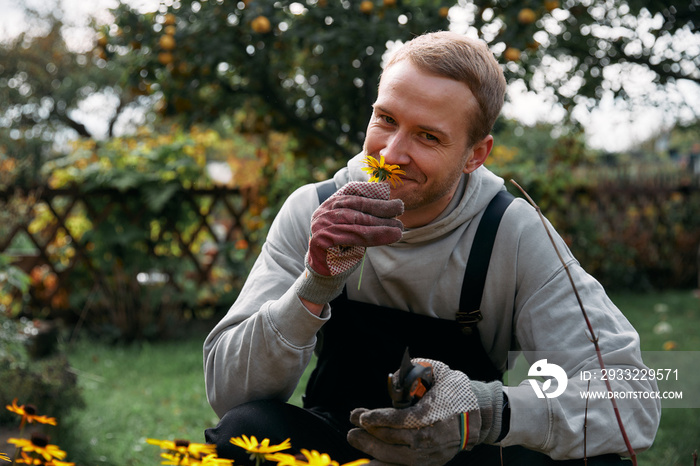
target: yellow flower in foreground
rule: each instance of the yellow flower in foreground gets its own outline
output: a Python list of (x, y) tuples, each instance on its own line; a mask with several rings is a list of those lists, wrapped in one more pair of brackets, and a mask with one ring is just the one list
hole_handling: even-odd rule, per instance
[(166, 460), (160, 463), (164, 465), (185, 466), (197, 466), (201, 465), (200, 459), (193, 458), (188, 455), (184, 455), (177, 453), (161, 453), (161, 457)]
[(305, 460), (299, 459), (292, 455), (281, 453), (265, 456), (268, 461), (277, 462), (278, 466), (357, 466), (369, 463), (370, 459), (363, 459), (357, 460), (341, 465), (337, 462), (332, 460), (328, 454), (318, 452), (314, 450), (310, 450), (302, 449), (301, 452), (305, 458)]
[(55, 459), (63, 460), (66, 456), (66, 452), (60, 450), (58, 446), (49, 444), (47, 438), (39, 434), (33, 434), (31, 439), (18, 439), (12, 438), (8, 439), (8, 443), (14, 444), (18, 448), (27, 453), (36, 453), (42, 456), (47, 462)]
[(368, 459), (361, 459), (357, 460), (341, 465), (339, 466), (357, 466), (370, 463), (370, 460)]
[(295, 456), (285, 453), (275, 453), (273, 454), (269, 454), (265, 456), (265, 459), (278, 464), (278, 466), (297, 466), (297, 460)]
[(6, 409), (19, 415), (23, 418), (22, 419), (20, 427), (20, 431), (23, 428), (25, 423), (31, 423), (36, 422), (44, 424), (57, 425), (57, 422), (55, 418), (36, 414), (36, 408), (32, 405), (17, 405), (17, 397), (12, 401), (12, 405), (6, 405)]
[(42, 458), (36, 457), (31, 456), (26, 453), (23, 450), (20, 454), (19, 458), (16, 459), (16, 463), (20, 464), (37, 465), (42, 465), (46, 462)]
[(328, 454), (318, 452), (314, 450), (310, 450), (302, 449), (301, 452), (306, 460), (298, 459), (294, 456), (280, 453), (266, 456), (266, 459), (270, 461), (276, 461), (279, 466), (357, 466), (369, 463), (370, 459), (363, 459), (357, 460), (341, 465), (337, 462), (332, 460)]
[(386, 164), (384, 156), (380, 154), (380, 158), (379, 162), (375, 157), (368, 155), (362, 161), (368, 166), (361, 169), (370, 174), (369, 182), (382, 182), (386, 180), (390, 181), (393, 187), (396, 187), (396, 182), (403, 183), (399, 175), (404, 175), (405, 171), (401, 170), (399, 165)]
[(247, 437), (245, 434), (240, 437), (231, 438), (229, 442), (244, 449), (248, 452), (255, 454), (271, 454), (286, 450), (291, 448), (290, 438), (278, 445), (270, 445), (270, 439), (264, 439), (259, 443), (255, 436)]
[(65, 462), (55, 459), (51, 461), (44, 464), (46, 465), (43, 466), (75, 466), (75, 463), (71, 462)]
[(147, 438), (146, 441), (147, 443), (159, 446), (162, 449), (171, 451), (183, 456), (194, 457), (198, 459), (207, 455), (216, 453), (216, 446), (212, 444), (193, 443), (186, 440), (177, 439), (173, 441), (169, 440), (160, 440)]
[(309, 451), (305, 449), (301, 449), (301, 453), (306, 457), (307, 462), (298, 462), (297, 465), (300, 466), (337, 466), (337, 462), (332, 461), (329, 455), (324, 453), (320, 453), (314, 450)]
[(230, 466), (234, 461), (229, 459), (224, 458), (220, 458), (215, 454), (211, 454), (204, 457), (201, 462), (201, 466)]

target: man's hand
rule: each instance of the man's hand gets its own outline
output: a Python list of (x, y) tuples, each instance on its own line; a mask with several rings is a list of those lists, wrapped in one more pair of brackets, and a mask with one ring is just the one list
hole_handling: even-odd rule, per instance
[(329, 302), (340, 294), (347, 278), (359, 265), (367, 247), (394, 243), (402, 237), (403, 225), (396, 217), (403, 213), (403, 203), (400, 199), (390, 200), (390, 189), (387, 183), (351, 182), (344, 186), (318, 207), (312, 216), (309, 248), (306, 257), (306, 273), (297, 282), (297, 294), (302, 298), (312, 303), (323, 304)]
[(462, 450), (468, 450), (480, 443), (494, 443), (500, 435), (503, 397), (501, 382), (485, 383), (471, 380), (463, 373), (452, 370), (442, 362), (413, 358), (414, 363), (421, 361), (432, 364), (436, 383), (415, 405), (404, 409), (385, 408), (372, 410), (357, 408), (351, 414), (351, 422), (359, 427), (348, 432), (348, 442), (378, 460), (370, 464), (388, 464), (438, 466), (445, 464)]

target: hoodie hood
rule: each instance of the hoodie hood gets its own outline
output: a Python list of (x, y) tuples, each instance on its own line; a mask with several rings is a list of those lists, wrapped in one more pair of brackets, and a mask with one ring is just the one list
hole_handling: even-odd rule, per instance
[[(435, 220), (424, 226), (407, 230), (403, 232), (402, 240), (392, 246), (400, 247), (402, 243), (416, 243), (434, 240), (453, 231), (464, 223), (469, 222), (478, 214), (483, 211), (490, 201), (500, 190), (504, 189), (504, 180), (494, 174), (485, 167), (481, 166), (471, 174), (462, 176), (454, 196), (446, 208)], [(361, 169), (365, 165), (362, 164), (363, 154), (358, 154), (349, 161), (346, 167), (340, 170), (334, 177), (337, 186), (341, 186), (351, 181), (368, 181), (369, 175)]]

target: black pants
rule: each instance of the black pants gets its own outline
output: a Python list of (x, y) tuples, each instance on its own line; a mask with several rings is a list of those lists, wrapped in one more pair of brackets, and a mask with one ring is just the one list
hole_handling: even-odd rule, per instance
[[(254, 436), (260, 441), (269, 439), (271, 445), (282, 443), (287, 437), (291, 439), (293, 454), (303, 448), (327, 454), (334, 460), (341, 464), (361, 458), (367, 458), (366, 454), (351, 447), (346, 440), (346, 433), (327, 419), (322, 414), (278, 401), (255, 401), (237, 407), (226, 413), (217, 426), (206, 430), (206, 441), (217, 445), (217, 452), (220, 457), (233, 459), (239, 464), (245, 464), (250, 456), (240, 448), (230, 443), (230, 438), (243, 435)], [(584, 464), (583, 460), (554, 461), (544, 454), (516, 446), (502, 448), (490, 445), (479, 445), (470, 451), (462, 452), (449, 462), (449, 466), (469, 465), (492, 466), (578, 466)], [(606, 455), (587, 459), (587, 466), (627, 465), (632, 463), (620, 459), (615, 455)]]

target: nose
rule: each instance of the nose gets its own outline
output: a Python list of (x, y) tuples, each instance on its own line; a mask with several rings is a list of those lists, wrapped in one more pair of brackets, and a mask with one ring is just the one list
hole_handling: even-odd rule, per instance
[(384, 148), (379, 151), (380, 156), (384, 156), (386, 164), (406, 165), (410, 161), (409, 152), (410, 136), (400, 131), (396, 131), (388, 139)]

